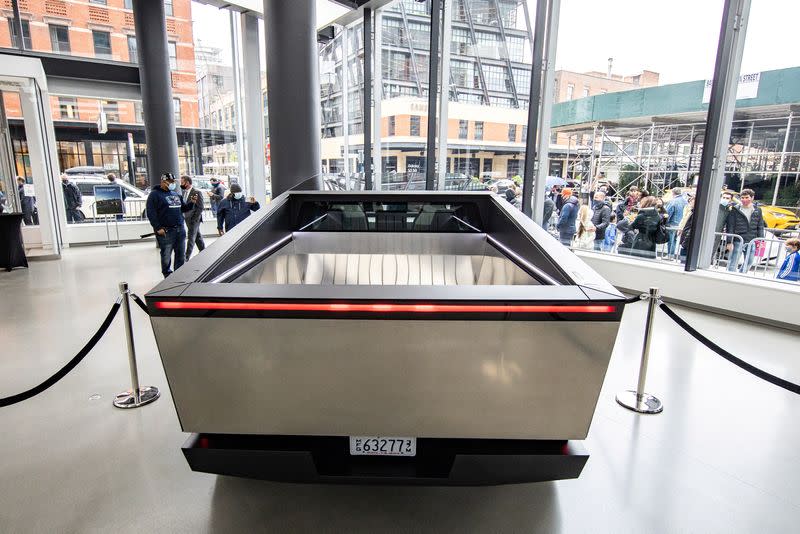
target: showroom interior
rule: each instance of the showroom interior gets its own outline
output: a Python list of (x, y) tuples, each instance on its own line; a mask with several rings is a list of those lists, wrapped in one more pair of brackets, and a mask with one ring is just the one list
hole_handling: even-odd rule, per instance
[(0, 532), (236, 532), (264, 531), (337, 532), (791, 532), (800, 518), (800, 430), (790, 409), (800, 407), (800, 67), (792, 34), (800, 6), (791, 0), (634, 1), (630, 0), (5, 0), (0, 7), (0, 423)]

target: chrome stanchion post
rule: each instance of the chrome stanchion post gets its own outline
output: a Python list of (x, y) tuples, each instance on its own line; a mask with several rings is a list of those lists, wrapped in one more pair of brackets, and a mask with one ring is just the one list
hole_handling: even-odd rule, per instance
[(663, 404), (659, 399), (652, 395), (644, 393), (649, 356), (653, 332), (653, 326), (656, 309), (660, 302), (660, 288), (651, 287), (648, 294), (642, 296), (648, 299), (648, 307), (641, 359), (637, 387), (635, 391), (627, 390), (620, 393), (616, 396), (616, 400), (621, 406), (640, 413), (654, 414), (659, 413), (663, 410)]
[(145, 386), (141, 387), (139, 383), (136, 357), (130, 309), (130, 291), (126, 282), (121, 282), (119, 285), (121, 296), (127, 343), (131, 378), (132, 385), (132, 389), (124, 391), (117, 395), (113, 402), (114, 406), (125, 409), (130, 408), (135, 408), (155, 401), (160, 395), (158, 388), (151, 386)]

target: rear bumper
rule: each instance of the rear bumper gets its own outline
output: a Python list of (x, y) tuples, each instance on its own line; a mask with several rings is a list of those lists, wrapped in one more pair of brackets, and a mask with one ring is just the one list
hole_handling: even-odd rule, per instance
[(306, 483), (338, 483), (398, 485), (443, 485), (459, 486), (512, 484), (578, 478), (589, 456), (580, 441), (445, 439), (418, 439), (416, 457), (407, 458), (368, 456), (350, 456), (348, 437), (269, 436), (205, 434), (192, 434), (182, 448), (192, 471), (283, 482)]

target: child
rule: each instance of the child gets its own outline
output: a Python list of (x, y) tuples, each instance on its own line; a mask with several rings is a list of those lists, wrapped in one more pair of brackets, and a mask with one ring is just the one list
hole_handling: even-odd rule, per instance
[(800, 239), (794, 238), (786, 240), (785, 245), (787, 250), (787, 254), (781, 267), (777, 275), (778, 279), (797, 282), (800, 281)]
[(605, 232), (605, 236), (602, 247), (602, 252), (613, 252), (614, 246), (616, 242), (617, 232), (617, 225), (616, 223), (617, 219), (616, 214), (612, 212), (610, 216), (610, 221), (607, 227)]

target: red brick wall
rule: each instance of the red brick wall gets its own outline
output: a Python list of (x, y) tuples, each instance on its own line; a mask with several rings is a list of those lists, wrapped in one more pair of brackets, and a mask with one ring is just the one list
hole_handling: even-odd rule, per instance
[[(108, 0), (108, 6), (92, 4), (85, 0), (19, 0), (22, 19), (29, 21), (32, 47), (35, 51), (52, 52), (48, 24), (68, 24), (71, 56), (94, 57), (94, 48), (91, 30), (108, 31), (111, 35), (112, 59), (120, 61), (129, 61), (127, 36), (134, 35), (132, 11), (124, 9), (124, 0)], [(172, 88), (174, 97), (181, 99), (181, 126), (199, 126), (190, 0), (174, 0), (174, 16), (167, 18), (168, 39), (177, 43), (178, 70), (174, 71)], [(11, 47), (11, 40), (8, 18), (11, 8), (11, 0), (0, 0), (0, 47)], [(97, 101), (79, 99), (80, 120), (96, 120), (97, 110)], [(122, 122), (134, 122), (133, 102), (120, 102), (120, 118)], [(54, 119), (59, 119), (58, 104), (51, 101)], [(19, 117), (14, 112), (9, 110), (9, 117)]]

